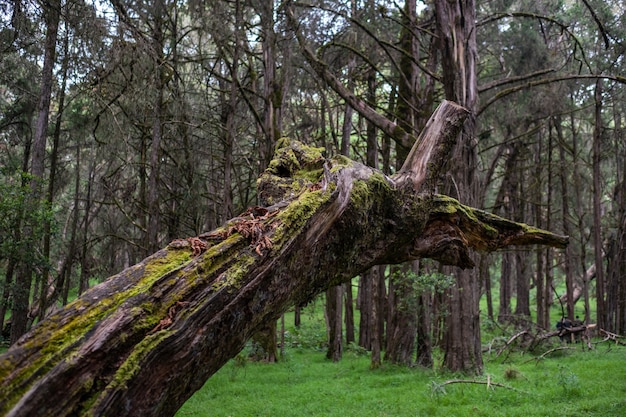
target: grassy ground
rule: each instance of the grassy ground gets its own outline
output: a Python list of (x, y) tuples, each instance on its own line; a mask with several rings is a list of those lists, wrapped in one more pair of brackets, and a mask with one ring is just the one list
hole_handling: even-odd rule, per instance
[(323, 353), (308, 349), (289, 350), (285, 360), (277, 364), (249, 363), (232, 361), (215, 375), (183, 407), (176, 416), (338, 416), (487, 416), (614, 417), (626, 416), (626, 348), (600, 346), (594, 351), (581, 352), (579, 344), (578, 349), (537, 361), (525, 356), (509, 357), (509, 363), (487, 362), (485, 375), (474, 380), (504, 385), (508, 388), (466, 383), (443, 385), (445, 381), (458, 378), (470, 379), (423, 369), (411, 369), (389, 366), (374, 370), (369, 370), (369, 358), (365, 355), (348, 352), (339, 364), (325, 360)]
[[(300, 330), (287, 325), (285, 359), (277, 364), (245, 362), (245, 352), (229, 363), (215, 375), (179, 410), (177, 417), (193, 416), (197, 417), (308, 416), (348, 417), (353, 416), (426, 416), (585, 417), (626, 417), (626, 348), (599, 342), (592, 351), (583, 351), (581, 343), (569, 345), (567, 350), (557, 350), (540, 359), (535, 359), (545, 351), (534, 354), (507, 351), (498, 357), (495, 350), (484, 355), (485, 374), (476, 378), (445, 373), (440, 370), (412, 369), (387, 365), (371, 371), (368, 353), (357, 347), (349, 346), (338, 364), (325, 359), (323, 344), (325, 339), (324, 319), (314, 305), (305, 316)], [(492, 327), (482, 332), (486, 343), (505, 329)], [(491, 384), (460, 383), (444, 384), (454, 379), (471, 380)], [(559, 347), (557, 338), (552, 347)]]

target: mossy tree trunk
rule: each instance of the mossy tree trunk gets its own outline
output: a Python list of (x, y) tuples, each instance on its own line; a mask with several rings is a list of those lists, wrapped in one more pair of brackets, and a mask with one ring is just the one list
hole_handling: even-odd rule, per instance
[(376, 264), (394, 264), (426, 256), (465, 268), (472, 267), (469, 249), (494, 250), (509, 245), (534, 243), (563, 246), (567, 239), (470, 208), (448, 197), (433, 194), (430, 189), (457, 136), (465, 115), (464, 108), (445, 101), (433, 116), (401, 172), (393, 178), (343, 157), (324, 159), (319, 150), (283, 139), (278, 143), (275, 158), (259, 180), (259, 192), (268, 207), (252, 207), (219, 229), (194, 238), (173, 241), (165, 248), (90, 290), (59, 312), (41, 322), (0, 357), (0, 414), (8, 416), (171, 416), (215, 372), (242, 349), (249, 338), (267, 323), (276, 320), (289, 306), (302, 304), (333, 285), (349, 281), (352, 277)]

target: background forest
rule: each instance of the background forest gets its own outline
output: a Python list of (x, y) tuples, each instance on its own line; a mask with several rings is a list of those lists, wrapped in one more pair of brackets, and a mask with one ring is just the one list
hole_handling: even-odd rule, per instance
[[(456, 99), (471, 110), (472, 133), (465, 142), (464, 168), (453, 161), (440, 191), (486, 211), (570, 236), (568, 249), (523, 248), (478, 257), (473, 277), (478, 295), (487, 295), (483, 319), (551, 329), (550, 308), (562, 296), (565, 315), (597, 323), (599, 328), (619, 334), (626, 328), (626, 199), (625, 92), (626, 4), (622, 1), (462, 1), (467, 40), (454, 46), (474, 58), (451, 72), (447, 39), (441, 29), (444, 0), (395, 2), (371, 0), (293, 2), (273, 0), (171, 1), (0, 0), (0, 327), (6, 340), (14, 343), (38, 319), (105, 278), (137, 262), (174, 239), (202, 234), (257, 203), (256, 178), (268, 166), (276, 141), (284, 135), (325, 149), (327, 155), (342, 154), (392, 174), (401, 166), (412, 144), (387, 129), (368, 111), (372, 110), (416, 137), (437, 105), (461, 87), (466, 99)], [(327, 290), (328, 357), (339, 360), (343, 341), (384, 352), (386, 361), (432, 366), (432, 346), (446, 347), (446, 317), (453, 313), (453, 273), (431, 262), (372, 269), (353, 281), (356, 296), (347, 286)], [(260, 355), (271, 360), (276, 328), (269, 328), (269, 338), (258, 337)], [(451, 369), (481, 370), (481, 358), (470, 358), (470, 365), (446, 362)], [(354, 308), (358, 308), (360, 320), (355, 326)], [(451, 73), (470, 75), (455, 80)]]

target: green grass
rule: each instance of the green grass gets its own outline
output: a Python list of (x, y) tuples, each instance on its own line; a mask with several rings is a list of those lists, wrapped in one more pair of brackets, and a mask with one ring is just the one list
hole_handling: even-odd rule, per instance
[(442, 386), (443, 381), (456, 378), (471, 379), (417, 368), (410, 369), (387, 365), (375, 370), (369, 369), (369, 357), (348, 352), (338, 364), (327, 361), (323, 353), (308, 349), (289, 350), (285, 361), (275, 364), (232, 361), (209, 380), (177, 413), (177, 417), (192, 416), (340, 416), (494, 416), (525, 417), (540, 416), (561, 417), (606, 416), (615, 417), (626, 416), (626, 348), (610, 348), (603, 344), (594, 351), (571, 351), (539, 361), (529, 360), (529, 356), (518, 356), (510, 363), (487, 362), (485, 375), (475, 380), (502, 384), (510, 388), (465, 383)]
[[(355, 416), (372, 417), (377, 416), (528, 417), (626, 417), (626, 348), (600, 343), (593, 351), (583, 351), (581, 344), (568, 345), (573, 349), (554, 351), (542, 359), (535, 359), (550, 347), (558, 347), (558, 339), (554, 339), (551, 346), (533, 354), (508, 350), (498, 357), (496, 352), (501, 345), (484, 354), (485, 370), (482, 376), (474, 378), (446, 373), (439, 369), (407, 368), (385, 364), (377, 370), (370, 369), (369, 355), (359, 348), (352, 346), (345, 348), (343, 360), (336, 364), (325, 359), (325, 327), (321, 302), (304, 309), (300, 330), (292, 327), (292, 314), (286, 316), (286, 358), (277, 364), (258, 363), (245, 361), (245, 352), (227, 364), (183, 405), (176, 417), (329, 416), (346, 417)], [(509, 329), (496, 327), (489, 330), (482, 328), (485, 345), (495, 336), (510, 336)], [(445, 381), (455, 379), (486, 381), (507, 386), (503, 387), (466, 383), (444, 385)]]

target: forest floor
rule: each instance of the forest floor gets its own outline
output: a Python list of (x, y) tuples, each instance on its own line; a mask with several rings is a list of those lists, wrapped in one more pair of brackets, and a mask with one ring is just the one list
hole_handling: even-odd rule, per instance
[[(325, 358), (325, 331), (323, 318), (316, 314), (305, 318), (299, 329), (286, 325), (284, 357), (279, 363), (271, 364), (247, 361), (245, 350), (206, 382), (203, 388), (194, 394), (177, 413), (177, 417), (318, 416), (322, 417), (427, 416), (583, 417), (626, 417), (626, 347), (592, 339), (593, 349), (589, 351), (584, 344), (559, 345), (558, 338), (553, 338), (551, 349), (562, 347), (541, 357), (549, 348), (531, 353), (509, 349), (500, 355), (494, 350), (484, 353), (485, 370), (482, 376), (471, 377), (446, 373), (440, 369), (408, 368), (386, 364), (375, 370), (370, 369), (369, 354), (357, 346), (346, 347), (341, 362), (333, 363)], [(483, 332), (483, 338), (492, 337), (488, 330)], [(466, 382), (445, 383), (459, 379)]]
[[(513, 344), (499, 353), (499, 348), (517, 329), (503, 327), (482, 318), (483, 347), (493, 346), (484, 352), (484, 373), (477, 377), (452, 374), (441, 370), (441, 352), (436, 352), (434, 369), (410, 368), (386, 364), (377, 369), (371, 369), (369, 352), (355, 345), (345, 346), (342, 360), (336, 364), (325, 358), (326, 332), (322, 301), (316, 301), (303, 310), (302, 323), (297, 329), (293, 325), (293, 312), (285, 315), (285, 346), (281, 360), (274, 364), (248, 361), (249, 347), (228, 363), (185, 403), (176, 417), (289, 417), (296, 416), (337, 417), (412, 416), (481, 417), (626, 417), (626, 347), (592, 338), (592, 351), (582, 343), (561, 344), (555, 336), (544, 346), (531, 353), (517, 349)], [(561, 311), (556, 305), (552, 312), (555, 324)], [(1, 345), (0, 353), (7, 347)]]

